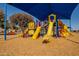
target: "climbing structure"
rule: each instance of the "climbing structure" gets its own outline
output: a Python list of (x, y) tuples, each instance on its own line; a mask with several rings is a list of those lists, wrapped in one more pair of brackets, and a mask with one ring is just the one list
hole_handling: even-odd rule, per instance
[[(37, 21), (35, 26), (35, 22), (34, 22), (32, 17), (28, 15), (24, 14), (15, 14), (17, 15), (13, 15), (10, 19), (11, 19), (11, 22), (13, 27), (15, 23), (16, 24), (18, 21), (18, 24), (20, 27), (22, 31), (21, 33), (17, 34), (17, 37), (26, 37), (31, 36), (33, 40), (34, 38), (34, 40), (37, 39), (40, 35), (40, 31), (41, 33), (42, 29), (41, 21)], [(60, 19), (56, 19), (56, 15), (52, 14), (51, 13), (48, 17), (48, 25), (46, 25), (47, 27), (47, 31), (45, 35), (44, 33), (43, 39), (48, 39), (53, 36), (57, 36), (58, 33), (60, 35), (58, 36), (65, 37), (69, 35), (69, 33), (67, 25), (63, 24), (63, 23)], [(57, 25), (58, 23), (58, 27)]]

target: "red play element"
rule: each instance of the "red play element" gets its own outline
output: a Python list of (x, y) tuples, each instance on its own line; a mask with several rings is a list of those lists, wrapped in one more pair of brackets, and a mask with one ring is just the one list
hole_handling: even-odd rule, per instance
[(39, 22), (38, 21), (37, 26), (41, 26), (41, 23)]
[(63, 26), (63, 23), (59, 18), (58, 22), (58, 26)]
[(55, 19), (50, 19), (51, 22), (55, 21), (53, 20)]
[(15, 32), (12, 32), (12, 31), (7, 34), (9, 35), (15, 35)]

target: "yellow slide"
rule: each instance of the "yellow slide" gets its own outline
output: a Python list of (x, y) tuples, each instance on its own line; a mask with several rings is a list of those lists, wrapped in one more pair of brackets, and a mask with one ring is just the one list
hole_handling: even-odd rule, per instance
[(46, 39), (52, 35), (53, 35), (53, 30), (52, 32), (53, 24), (55, 22), (51, 22), (50, 20), (48, 30), (46, 36), (45, 34), (44, 39)]
[[(16, 37), (23, 37), (23, 33), (22, 32), (18, 34), (17, 33)], [(23, 32), (26, 33), (28, 32), (28, 28)]]
[(60, 35), (65, 37), (69, 36), (69, 30), (67, 26), (65, 24), (63, 29), (62, 29), (60, 34), (62, 34)]
[(41, 30), (41, 26), (38, 26), (33, 36), (32, 37), (33, 39), (37, 39), (38, 36)]
[(49, 22), (49, 27), (48, 28), (47, 35), (53, 35), (53, 31), (52, 30), (53, 26), (53, 22)]

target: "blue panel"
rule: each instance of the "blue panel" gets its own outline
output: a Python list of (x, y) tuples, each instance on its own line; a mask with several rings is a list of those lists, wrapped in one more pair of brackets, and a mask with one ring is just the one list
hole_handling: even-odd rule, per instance
[[(62, 15), (62, 19), (63, 18), (65, 17), (69, 19), (70, 18), (73, 11), (77, 4), (67, 4), (64, 3), (60, 4), (51, 4), (52, 10), (58, 14), (58, 15)], [(61, 16), (58, 17), (61, 18)]]
[(27, 12), (41, 20), (46, 20), (48, 15), (52, 13), (56, 14), (57, 15), (57, 19), (70, 19), (71, 15), (73, 11), (77, 5), (78, 4), (73, 4), (69, 3), (71, 4), (65, 3), (59, 3), (61, 4), (55, 3), (24, 3), (26, 4), (22, 3), (12, 3), (14, 4), (10, 4), (12, 5), (26, 12)]

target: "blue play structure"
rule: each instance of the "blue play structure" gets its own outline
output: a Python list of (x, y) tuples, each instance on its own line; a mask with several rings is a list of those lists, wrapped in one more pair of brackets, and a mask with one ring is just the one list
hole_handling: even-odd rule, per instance
[[(7, 13), (8, 9), (7, 11), (7, 5), (10, 5), (20, 9), (26, 12), (27, 12), (32, 15), (39, 19), (40, 21), (47, 20), (47, 16), (52, 13), (56, 15), (57, 15), (56, 24), (56, 30), (57, 36), (59, 36), (58, 31), (58, 23), (57, 19), (69, 19), (70, 23), (72, 22), (71, 21), (70, 18), (71, 20), (71, 15), (73, 11), (76, 7), (78, 4), (77, 3), (75, 4), (76, 3), (72, 4), (74, 3), (70, 4), (66, 3), (67, 4), (63, 3), (60, 4), (56, 3), (12, 3), (8, 4), (9, 3), (5, 4), (5, 19), (4, 17), (5, 23), (4, 21), (5, 25), (4, 38), (6, 41), (6, 25)], [(70, 24), (70, 28), (71, 28), (71, 24)]]

